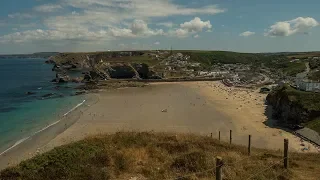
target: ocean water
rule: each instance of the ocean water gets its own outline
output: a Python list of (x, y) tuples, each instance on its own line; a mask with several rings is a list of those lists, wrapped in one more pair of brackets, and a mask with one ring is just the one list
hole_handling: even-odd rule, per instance
[[(74, 84), (68, 84), (58, 85), (50, 82), (55, 76), (55, 72), (51, 71), (52, 65), (44, 63), (46, 59), (0, 59), (0, 154), (14, 145), (33, 135), (47, 126), (55, 122), (71, 109), (83, 101), (77, 96), (70, 96), (74, 91)], [(50, 98), (44, 98), (43, 96), (50, 93), (55, 93)], [(31, 92), (35, 94), (28, 95), (27, 92)]]

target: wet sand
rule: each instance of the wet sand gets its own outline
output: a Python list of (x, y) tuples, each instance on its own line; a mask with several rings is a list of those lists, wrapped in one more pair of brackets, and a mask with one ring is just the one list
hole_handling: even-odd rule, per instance
[[(252, 134), (252, 146), (255, 147), (273, 149), (283, 149), (283, 138), (289, 138), (291, 150), (299, 151), (301, 150), (299, 138), (279, 129), (270, 128), (263, 123), (267, 118), (264, 102), (265, 96), (256, 92), (226, 87), (219, 82), (186, 82), (182, 83), (155, 83), (143, 88), (126, 88), (114, 90), (108, 90), (102, 91), (97, 94), (88, 95), (93, 99), (99, 99), (83, 109), (69, 115), (70, 117), (31, 140), (15, 148), (0, 159), (0, 169), (9, 165), (13, 165), (36, 154), (47, 151), (55, 147), (82, 139), (87, 136), (105, 133), (113, 133), (119, 131), (145, 131), (194, 133), (209, 136), (212, 132), (214, 137), (218, 138), (218, 132), (221, 131), (221, 137), (223, 141), (228, 141), (229, 137), (229, 130), (233, 130), (233, 143), (238, 144), (247, 145), (248, 134)], [(310, 147), (310, 151), (317, 151), (306, 142), (306, 147)]]

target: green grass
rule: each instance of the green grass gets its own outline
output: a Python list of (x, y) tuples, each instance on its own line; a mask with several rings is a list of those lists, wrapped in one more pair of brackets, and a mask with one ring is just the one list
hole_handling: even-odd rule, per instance
[(291, 101), (299, 104), (304, 108), (308, 110), (309, 111), (320, 111), (320, 94), (312, 92), (308, 92), (297, 90), (289, 86), (286, 86), (285, 89), (281, 90), (288, 96)]
[(298, 104), (300, 107), (304, 108), (309, 111), (320, 111), (320, 93), (302, 91), (295, 89), (288, 85), (283, 86), (285, 87), (278, 87), (271, 92), (270, 95), (278, 94), (279, 96), (288, 97), (288, 98), (291, 102), (292, 103)]
[(268, 55), (252, 53), (239, 53), (235, 52), (217, 51), (185, 51), (186, 54), (190, 55), (192, 60), (203, 64), (206, 66), (211, 66), (218, 63), (227, 64), (237, 64), (235, 63), (248, 64), (252, 65), (255, 67), (259, 67), (263, 64), (272, 70), (279, 70), (286, 74), (286, 75), (293, 76), (301, 72), (305, 71), (305, 66), (304, 62), (297, 62), (291, 63), (289, 58), (285, 56), (281, 55)]
[(249, 64), (258, 62), (262, 56), (263, 55), (244, 53), (229, 52), (221, 51), (192, 51), (190, 52), (185, 52), (185, 53), (190, 55), (192, 60), (208, 65), (212, 65), (217, 63), (230, 64), (238, 63)]
[(308, 76), (309, 79), (316, 81), (320, 81), (320, 71), (318, 71), (316, 72), (310, 73)]
[(312, 129), (320, 134), (320, 117), (318, 118), (317, 118), (305, 124), (305, 126), (311, 129)]
[(305, 63), (303, 62), (289, 62), (287, 63), (286, 63), (283, 69), (283, 71), (286, 75), (293, 76), (297, 74), (305, 71), (306, 69)]
[[(214, 179), (215, 157), (221, 156), (224, 162), (223, 171), (224, 179), (241, 180), (246, 179), (255, 174), (253, 179), (260, 180), (279, 179), (283, 180), (314, 179), (318, 177), (320, 170), (320, 158), (319, 154), (302, 154), (290, 153), (290, 168), (288, 171), (284, 169), (282, 163), (277, 164), (282, 158), (282, 153), (278, 151), (274, 151), (258, 149), (252, 149), (252, 155), (248, 158), (246, 147), (230, 145), (226, 143), (222, 143), (212, 138), (187, 134), (150, 133), (146, 132), (137, 133), (133, 132), (120, 132), (112, 135), (103, 135), (87, 138), (84, 140), (56, 148), (48, 152), (23, 162), (17, 166), (6, 169), (0, 172), (0, 179), (11, 180), (21, 179), (26, 180), (45, 180), (66, 179), (70, 180), (75, 179), (93, 179), (97, 180), (108, 179), (129, 179), (132, 177), (139, 177), (149, 179), (202, 179)], [(258, 173), (258, 172), (271, 166), (268, 170)]]

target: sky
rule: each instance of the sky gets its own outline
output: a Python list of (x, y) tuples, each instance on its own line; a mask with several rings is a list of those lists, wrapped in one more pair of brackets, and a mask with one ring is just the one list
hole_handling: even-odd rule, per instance
[(0, 54), (12, 54), (42, 52), (78, 52), (118, 50), (165, 49), (181, 49), (218, 50), (244, 52), (273, 52), (296, 51), (319, 51), (320, 33), (319, 23), (320, 19), (320, 0), (196, 0), (1, 0), (0, 13)]

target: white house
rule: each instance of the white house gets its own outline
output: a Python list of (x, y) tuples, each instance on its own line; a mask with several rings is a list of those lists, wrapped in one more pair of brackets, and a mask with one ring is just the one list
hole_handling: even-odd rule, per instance
[(296, 79), (296, 85), (298, 89), (306, 91), (316, 92), (320, 92), (320, 82), (314, 82), (306, 80), (300, 79)]

